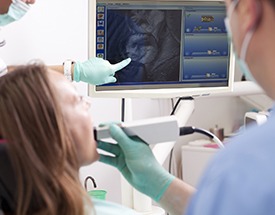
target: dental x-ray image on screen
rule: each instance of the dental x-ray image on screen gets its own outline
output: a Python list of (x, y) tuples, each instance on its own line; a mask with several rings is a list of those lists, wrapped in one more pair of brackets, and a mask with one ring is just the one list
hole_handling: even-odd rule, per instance
[(228, 41), (224, 20), (226, 13), (224, 2), (215, 0), (209, 1), (203, 1), (195, 0), (189, 1), (179, 0), (175, 1), (153, 0), (141, 0), (137, 1), (131, 0), (97, 0), (96, 9), (96, 56), (109, 60), (112, 64), (117, 63), (129, 57), (132, 59), (131, 63), (116, 74), (117, 82), (94, 87), (90, 92), (94, 94), (101, 93), (121, 93), (118, 97), (136, 97), (141, 91), (144, 96), (147, 93), (156, 95), (152, 97), (163, 97), (163, 94), (175, 93), (176, 96), (200, 93), (206, 95), (213, 92), (217, 92), (228, 91), (232, 89), (232, 85), (234, 69), (234, 59), (231, 53), (231, 45)]
[(182, 15), (181, 10), (174, 10), (146, 9), (138, 10), (132, 9), (130, 10), (109, 10), (107, 17), (107, 26), (111, 26), (106, 33), (107, 33), (107, 59), (113, 63), (118, 62), (123, 59), (129, 57), (132, 59), (131, 64), (122, 71), (117, 73), (117, 77), (118, 83), (129, 82), (143, 82), (176, 81), (180, 79), (179, 75), (180, 63), (180, 42), (181, 32), (177, 29), (181, 29), (180, 22), (174, 24), (173, 20), (181, 20)]

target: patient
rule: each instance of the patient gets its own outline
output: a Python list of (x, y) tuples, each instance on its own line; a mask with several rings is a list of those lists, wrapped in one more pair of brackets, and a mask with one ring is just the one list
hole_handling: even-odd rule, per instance
[[(107, 203), (96, 200), (91, 201), (80, 183), (78, 172), (80, 167), (98, 160), (99, 156), (96, 149), (96, 143), (94, 139), (92, 119), (89, 112), (90, 104), (78, 95), (73, 85), (57, 72), (53, 71), (48, 71), (44, 65), (28, 65), (19, 67), (15, 71), (0, 78), (0, 215), (2, 210), (4, 214), (29, 215), (35, 214), (44, 215), (63, 215), (108, 214), (100, 207), (105, 207)], [(122, 209), (127, 214), (134, 214), (134, 211), (110, 204), (112, 206), (120, 209), (113, 210), (111, 214), (121, 214)]]

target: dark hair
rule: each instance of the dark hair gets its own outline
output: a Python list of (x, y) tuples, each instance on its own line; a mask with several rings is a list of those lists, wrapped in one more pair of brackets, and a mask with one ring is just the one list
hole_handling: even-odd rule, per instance
[(84, 203), (86, 194), (80, 183), (78, 174), (79, 166), (77, 159), (76, 152), (71, 136), (67, 129), (62, 115), (60, 106), (56, 98), (47, 74), (47, 68), (43, 65), (29, 65), (20, 67), (0, 78), (0, 128), (1, 134), (7, 142), (7, 147), (15, 173), (17, 181), (16, 215), (42, 214), (45, 215), (84, 215)]

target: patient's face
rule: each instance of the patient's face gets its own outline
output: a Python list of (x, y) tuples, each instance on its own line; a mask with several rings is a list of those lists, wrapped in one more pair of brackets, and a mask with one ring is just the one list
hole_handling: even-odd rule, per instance
[(73, 140), (76, 145), (80, 165), (86, 165), (98, 160), (99, 156), (96, 149), (96, 142), (94, 139), (92, 118), (89, 112), (90, 104), (89, 104), (79, 96), (76, 90), (72, 84), (62, 75), (54, 71), (50, 71), (49, 75), (56, 90), (56, 96), (60, 102), (66, 123), (73, 137)]

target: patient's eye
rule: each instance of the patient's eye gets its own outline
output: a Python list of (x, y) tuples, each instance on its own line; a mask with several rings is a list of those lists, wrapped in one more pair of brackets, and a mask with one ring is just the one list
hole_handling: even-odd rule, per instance
[(83, 96), (78, 96), (78, 102), (82, 102), (83, 100)]
[(78, 96), (78, 102), (86, 107), (90, 108), (91, 104), (90, 97), (86, 96)]

